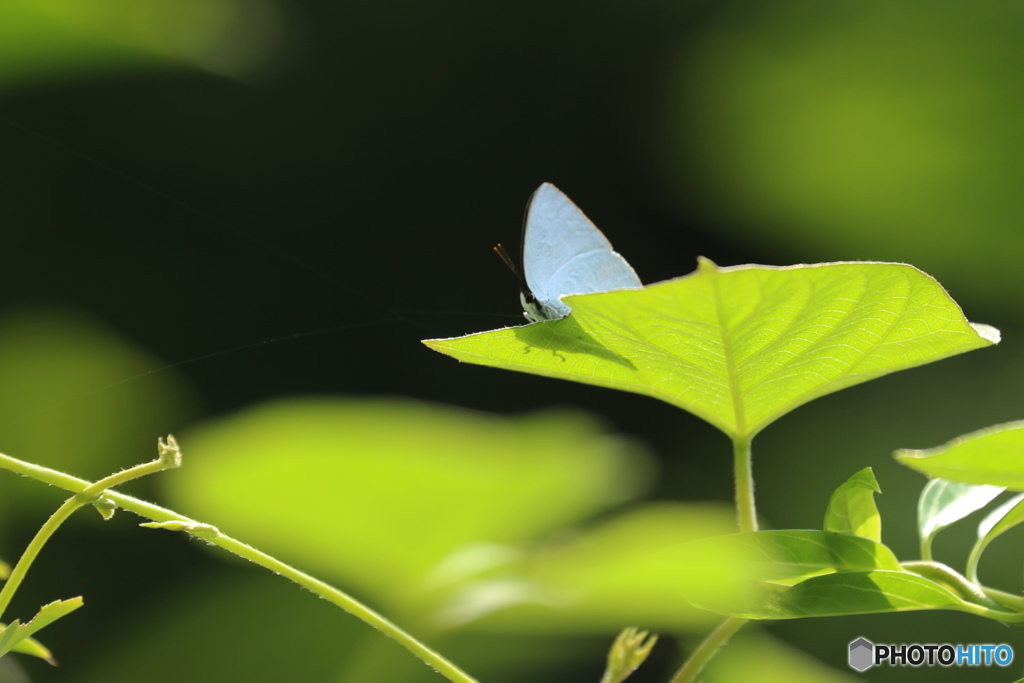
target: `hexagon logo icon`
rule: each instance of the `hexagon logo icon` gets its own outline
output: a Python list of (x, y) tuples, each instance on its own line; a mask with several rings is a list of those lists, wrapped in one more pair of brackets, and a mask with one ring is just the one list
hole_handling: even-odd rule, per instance
[(849, 644), (849, 666), (859, 672), (863, 672), (874, 665), (874, 644), (863, 637), (860, 637)]

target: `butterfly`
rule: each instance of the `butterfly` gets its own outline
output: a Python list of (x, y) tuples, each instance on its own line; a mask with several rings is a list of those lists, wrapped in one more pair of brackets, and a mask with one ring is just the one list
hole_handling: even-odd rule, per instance
[(562, 319), (572, 311), (560, 298), (564, 295), (643, 287), (642, 283), (630, 265), (612, 246), (604, 235), (567, 196), (552, 184), (544, 183), (534, 193), (528, 202), (523, 230), (521, 254), (523, 271), (519, 271), (505, 249), (499, 244), (493, 249), (520, 281), (520, 298), (526, 318), (532, 322)]

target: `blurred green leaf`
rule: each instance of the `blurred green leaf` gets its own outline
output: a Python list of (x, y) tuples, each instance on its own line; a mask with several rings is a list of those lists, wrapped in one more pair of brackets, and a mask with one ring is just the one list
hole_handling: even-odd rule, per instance
[[(735, 512), (724, 506), (666, 503), (641, 505), (573, 534), (565, 531), (553, 541), (539, 544), (500, 569), (463, 582), (442, 607), (441, 622), (449, 627), (464, 624), (479, 629), (534, 633), (551, 632), (583, 632), (601, 634), (615, 631), (624, 623), (640, 623), (651, 629), (674, 632), (704, 627), (718, 618), (691, 606), (690, 598), (701, 595), (731, 596), (736, 587), (729, 574), (721, 569), (747, 559), (746, 549), (720, 545), (695, 552), (690, 541), (735, 531)], [(434, 575), (444, 576), (444, 565)]]
[(747, 627), (710, 661), (701, 679), (705, 683), (743, 683), (755, 681), (759, 683), (853, 683), (860, 679), (845, 672), (826, 666), (814, 657), (800, 651), (781, 641)]
[(809, 530), (771, 530), (727, 535), (694, 542), (688, 546), (694, 553), (713, 552), (718, 556), (726, 549), (732, 549), (733, 557), (748, 558), (742, 565), (720, 566), (719, 570), (723, 575), (735, 570), (737, 579), (784, 584), (788, 584), (821, 574), (874, 569), (897, 570), (901, 567), (897, 559), (889, 548), (872, 540), (858, 536)]
[(894, 455), (899, 462), (923, 473), (930, 477), (974, 484), (983, 484), (1006, 487), (1013, 490), (1024, 491), (1024, 429), (1024, 420), (995, 426), (964, 435), (938, 447), (923, 450), (903, 449), (896, 451)]
[[(295, 681), (343, 683), (438, 683), (442, 679), (397, 643), (280, 577), (255, 568), (237, 565), (213, 569), (170, 584), (126, 615), (105, 625), (101, 646), (77, 654), (73, 678), (75, 683), (108, 683), (112, 681), (136, 681), (148, 683), (215, 682), (277, 683)], [(423, 631), (415, 633), (483, 681), (544, 680), (545, 672), (576, 669), (599, 662), (606, 647), (588, 647), (563, 639), (480, 634), (439, 637)], [(287, 624), (287, 628), (268, 628), (266, 615), (272, 615), (276, 624)], [(294, 656), (267, 656), (280, 651)]]
[[(7, 310), (0, 318), (0, 441), (4, 453), (89, 478), (98, 478), (148, 456), (154, 434), (163, 433), (167, 424), (184, 419), (192, 399), (177, 373), (131, 344), (86, 314), (64, 309), (36, 308)], [(44, 500), (49, 508), (54, 495), (52, 489), (21, 484), (9, 477), (0, 477), (0, 504), (5, 508), (17, 505), (20, 513), (33, 503)]]
[(738, 3), (736, 11), (718, 14), (678, 54), (667, 131), (654, 133), (659, 154), (670, 150), (664, 196), (692, 217), (695, 202), (735, 241), (781, 249), (815, 260), (843, 254), (871, 253), (884, 260), (912, 259), (956, 285), (956, 291), (1013, 306), (1024, 286), (1018, 255), (1024, 248), (1024, 211), (1018, 199), (1024, 168), (1018, 112), (1024, 107), (1024, 87), (1016, 66), (1024, 57), (1020, 36), (1024, 21), (1013, 3), (964, 3), (957, 0), (935, 0), (924, 13), (919, 3), (903, 0), (819, 5), (810, 13), (802, 2)]
[(25, 624), (21, 624), (16, 620), (0, 630), (0, 657), (16, 648), (20, 652), (41, 657), (55, 664), (50, 652), (36, 642), (28, 643), (24, 642), (32, 635), (60, 618), (81, 607), (83, 602), (81, 597), (66, 600), (53, 602), (43, 606), (32, 620)]
[(793, 586), (766, 585), (765, 590), (751, 594), (752, 598), (745, 603), (714, 605), (715, 610), (730, 616), (753, 619), (783, 619), (931, 609), (948, 609), (970, 611), (975, 608), (943, 585), (912, 573), (897, 571), (874, 570), (843, 572), (814, 577)]
[(918, 528), (923, 557), (930, 560), (932, 540), (939, 531), (985, 506), (1003, 491), (1005, 487), (966, 484), (939, 479), (931, 479), (922, 490), (918, 504)]
[(230, 0), (179, 0), (169, 3), (158, 0), (94, 0), (84, 3), (73, 0), (6, 0), (0, 8), (0, 85), (9, 82), (19, 83), (162, 65), (191, 65), (230, 75), (241, 75), (262, 63), (281, 39), (281, 29), (277, 6), (270, 0), (250, 0), (243, 4)]
[(869, 466), (858, 472), (837, 488), (830, 498), (823, 525), (824, 531), (859, 536), (881, 543), (881, 520), (873, 495), (881, 492), (872, 470)]
[(702, 259), (696, 274), (643, 288), (566, 297), (574, 312), (565, 319), (447, 339), (426, 340), (425, 345), (464, 361), (635, 392), (658, 398), (696, 414), (731, 436), (751, 436), (787, 412), (815, 398), (896, 371), (997, 343), (998, 332), (987, 326), (971, 326), (938, 283), (910, 265), (874, 263), (842, 263), (787, 267), (745, 266), (721, 269)]
[(562, 412), (508, 419), (410, 401), (305, 399), (271, 403), (211, 423), (180, 438), (185, 456), (184, 468), (162, 479), (173, 505), (203, 519), (216, 520), (220, 529), (307, 569), (363, 587), (392, 609), (422, 600), (424, 587), (442, 561), (471, 548), (485, 548), (473, 562), (504, 562), (501, 549), (517, 545), (587, 517), (605, 507), (636, 495), (646, 479), (647, 462), (632, 445), (603, 433), (591, 420), (579, 414)]

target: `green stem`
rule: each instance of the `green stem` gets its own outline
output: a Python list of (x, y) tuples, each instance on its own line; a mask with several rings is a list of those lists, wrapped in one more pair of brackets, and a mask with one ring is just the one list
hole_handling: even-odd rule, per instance
[(977, 574), (980, 558), (988, 544), (986, 538), (980, 538), (974, 545), (971, 550), (967, 561), (965, 574), (967, 579), (975, 583), (979, 583)]
[(734, 451), (735, 496), (740, 532), (747, 532), (757, 531), (758, 527), (754, 493), (754, 484), (752, 472), (751, 441), (750, 437), (735, 437), (733, 441)]
[[(733, 437), (735, 492), (735, 501), (737, 512), (740, 532), (753, 532), (758, 530), (752, 469), (751, 437)], [(727, 618), (712, 632), (690, 656), (669, 683), (690, 683), (695, 680), (707, 663), (748, 620), (738, 618)]]
[(748, 620), (730, 617), (724, 620), (715, 630), (711, 632), (691, 655), (671, 680), (670, 683), (693, 683), (710, 660), (726, 643)]
[[(134, 479), (167, 469), (177, 467), (180, 461), (175, 457), (164, 457), (165, 447), (161, 441), (161, 457), (153, 461), (135, 466), (108, 476), (94, 483), (83, 482), (85, 486), (76, 490), (75, 495), (65, 501), (44, 523), (23, 552), (0, 593), (0, 616), (6, 610), (29, 569), (45, 545), (57, 530), (78, 508), (93, 503), (110, 487), (122, 484)], [(8, 458), (0, 453), (0, 458)], [(173, 452), (177, 454), (176, 447)]]
[(933, 561), (908, 561), (901, 564), (901, 568), (942, 584), (948, 587), (964, 599), (984, 607), (1005, 610), (1004, 606), (995, 601), (983, 591), (981, 587), (960, 574), (945, 564)]
[(1019, 611), (1024, 609), (1024, 599), (1021, 595), (1009, 593), (996, 589), (983, 586), (980, 588), (987, 596), (1003, 606)]
[[(212, 528), (178, 514), (171, 510), (119, 493), (109, 491), (104, 495), (126, 510), (159, 523), (180, 523), (186, 532), (191, 525), (200, 530), (195, 536), (286, 577), (339, 607), (395, 640), (453, 683), (477, 683), (474, 679), (443, 657), (385, 618), (341, 591), (233, 538), (219, 533), (206, 533)], [(82, 493), (96, 486), (85, 480), (0, 454), (0, 467), (76, 493)]]
[(921, 538), (921, 544), (920, 553), (923, 561), (933, 561), (932, 548), (932, 542), (936, 533), (933, 533)]

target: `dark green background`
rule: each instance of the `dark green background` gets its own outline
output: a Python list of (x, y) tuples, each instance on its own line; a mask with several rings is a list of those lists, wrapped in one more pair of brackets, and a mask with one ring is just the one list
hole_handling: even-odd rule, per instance
[[(869, 383), (807, 405), (766, 431), (754, 444), (760, 513), (772, 527), (818, 527), (831, 490), (856, 470), (872, 465), (881, 484), (884, 539), (904, 558), (916, 555), (913, 510), (923, 478), (891, 462), (896, 447), (931, 447), (967, 431), (1022, 417), (1022, 299), (1024, 115), (1024, 12), (1012, 3), (624, 2), (288, 2), (272, 23), (279, 33), (251, 68), (216, 74), (181, 56), (154, 55), (116, 40), (131, 24), (100, 18), (96, 35), (62, 17), (62, 3), (48, 3), (54, 48), (0, 48), (0, 314), (13, 325), (36, 316), (85, 321), (143, 352), (131, 371), (99, 376), (74, 390), (37, 373), (30, 402), (9, 382), (0, 417), (0, 451), (93, 477), (148, 457), (156, 437), (273, 397), (305, 394), (402, 395), (505, 413), (567, 404), (589, 410), (650, 444), (664, 465), (654, 498), (726, 501), (732, 493), (727, 439), (693, 417), (643, 397), (453, 363), (419, 345), (419, 339), (462, 334), (521, 322), (515, 282), (489, 250), (496, 242), (517, 243), (525, 199), (541, 181), (556, 183), (600, 226), (647, 283), (687, 274), (700, 254), (722, 265), (867, 259), (909, 262), (938, 278), (973, 320), (1002, 328), (1001, 346)], [(104, 626), (160, 608), (162, 582), (205, 582), (226, 572), (266, 584), (267, 601), (242, 620), (272, 628), (309, 619), (292, 601), (317, 602), (247, 567), (228, 566), (175, 536), (137, 532), (125, 518), (101, 528), (89, 518), (57, 537), (15, 603), (24, 611), (58, 596), (85, 594), (89, 607), (44, 634), (65, 664), (58, 671), (28, 662), (34, 680), (74, 680), (77, 663), (116, 649)], [(796, 621), (768, 627), (772, 633), (843, 670), (847, 642), (862, 635), (877, 642), (1007, 642), (1024, 654), (1019, 632), (954, 612)], [(101, 396), (157, 388), (165, 396), (95, 462), (71, 447), (57, 456), (33, 440), (35, 433), (70, 444), (94, 438), (66, 420)], [(510, 680), (598, 680), (605, 639), (523, 645), (567, 652), (566, 664), (514, 675), (521, 658), (510, 656)], [(362, 632), (347, 622), (277, 642), (257, 669), (270, 680), (288, 679), (286, 661)], [(204, 666), (199, 643), (256, 640), (210, 619), (179, 650), (195, 662), (194, 680), (257, 679), (242, 662)], [(1021, 590), (1020, 534), (1012, 533), (989, 551), (981, 575), (1010, 592)], [(1, 550), (12, 559), (40, 522), (47, 507), (6, 507)], [(970, 523), (939, 536), (937, 556), (960, 568), (972, 534)], [(665, 645), (640, 680), (665, 680), (677, 654)], [(1015, 671), (971, 671), (971, 680), (1007, 680)], [(882, 670), (863, 675), (864, 680), (897, 680), (912, 673)], [(966, 672), (935, 670), (928, 680), (963, 680)], [(154, 1), (140, 5), (155, 16), (175, 10)], [(11, 3), (7, 22), (14, 27), (25, 11)]]

